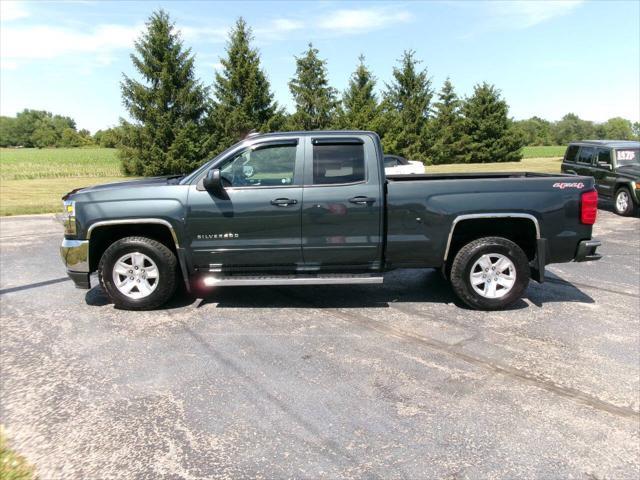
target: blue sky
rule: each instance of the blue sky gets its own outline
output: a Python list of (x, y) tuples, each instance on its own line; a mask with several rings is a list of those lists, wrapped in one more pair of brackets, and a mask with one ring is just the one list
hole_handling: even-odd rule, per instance
[(640, 121), (640, 1), (577, 1), (469, 2), (464, 1), (350, 2), (287, 2), (281, 1), (231, 2), (125, 1), (33, 2), (0, 0), (0, 114), (11, 115), (24, 108), (44, 109), (74, 117), (80, 128), (95, 130), (116, 124), (126, 113), (121, 103), (119, 83), (123, 73), (134, 74), (128, 55), (149, 14), (160, 6), (168, 11), (196, 56), (197, 74), (209, 86), (224, 50), (227, 30), (241, 14), (254, 29), (255, 44), (260, 50), (263, 64), (278, 102), (291, 109), (291, 100), (287, 84), (295, 70), (295, 59), (311, 40), (328, 62), (330, 82), (342, 92), (361, 52), (378, 79), (379, 90), (390, 80), (392, 68), (404, 49), (414, 49), (427, 68), (437, 90), (448, 75), (461, 95), (468, 95), (476, 82), (489, 81), (501, 89), (510, 106), (510, 114), (517, 119), (537, 115), (555, 121), (568, 111), (598, 122), (617, 115)]

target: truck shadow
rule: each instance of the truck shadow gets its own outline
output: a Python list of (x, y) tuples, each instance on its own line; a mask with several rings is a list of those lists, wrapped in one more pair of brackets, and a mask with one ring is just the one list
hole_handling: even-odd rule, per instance
[[(448, 282), (435, 270), (404, 270), (386, 274), (384, 285), (338, 285), (223, 287), (190, 295), (183, 291), (179, 291), (172, 300), (160, 309), (176, 309), (192, 306), (199, 309), (208, 304), (215, 304), (217, 308), (303, 308), (308, 307), (321, 309), (326, 308), (388, 308), (390, 304), (417, 303), (453, 304), (462, 309), (470, 309), (454, 295)], [(521, 299), (506, 310), (515, 310), (536, 307), (540, 308), (546, 303), (563, 302), (594, 303), (594, 299), (569, 282), (555, 276), (550, 276), (550, 281), (542, 285), (531, 282), (524, 296), (532, 305)], [(112, 303), (98, 285), (89, 291), (84, 298), (89, 306), (105, 306)]]
[[(435, 270), (405, 270), (386, 274), (384, 284), (376, 286), (366, 285), (333, 285), (270, 287), (234, 287), (220, 288), (205, 294), (196, 307), (200, 308), (207, 304), (216, 304), (216, 308), (302, 308), (306, 307), (319, 308), (388, 308), (390, 304), (409, 303), (427, 303), (452, 304), (463, 309), (470, 309), (454, 295), (448, 282)], [(594, 303), (594, 299), (567, 281), (561, 279), (540, 285), (532, 281), (524, 296), (536, 307), (542, 307), (545, 303), (564, 302)], [(507, 309), (516, 310), (532, 307), (529, 303), (521, 299)]]

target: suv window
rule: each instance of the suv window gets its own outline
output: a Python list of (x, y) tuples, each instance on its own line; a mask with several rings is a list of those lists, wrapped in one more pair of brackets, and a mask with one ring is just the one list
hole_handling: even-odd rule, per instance
[(602, 149), (598, 149), (597, 160), (598, 164), (601, 163), (605, 163), (611, 165), (612, 163), (611, 157), (611, 153), (610, 149), (604, 149), (600, 148)]
[(252, 147), (240, 153), (221, 166), (221, 176), (232, 186), (275, 186), (292, 185), (294, 176), (296, 152), (297, 147), (294, 143), (290, 145), (260, 145)]
[(565, 161), (568, 162), (575, 162), (579, 148), (579, 146), (575, 145), (570, 145), (567, 149), (566, 153), (565, 154)]
[(618, 166), (623, 166), (636, 165), (640, 163), (640, 149), (625, 149), (621, 150), (616, 150), (616, 161)]
[(587, 164), (591, 164), (593, 156), (594, 156), (595, 150), (593, 147), (581, 147), (577, 158), (577, 162), (580, 163)]
[(364, 145), (361, 144), (322, 144), (313, 146), (313, 184), (319, 185), (328, 184), (355, 183), (365, 180)]

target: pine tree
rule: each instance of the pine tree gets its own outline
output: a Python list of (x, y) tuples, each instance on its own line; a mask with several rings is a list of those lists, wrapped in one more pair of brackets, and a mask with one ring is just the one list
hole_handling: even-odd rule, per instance
[(326, 128), (334, 123), (334, 116), (338, 103), (336, 99), (337, 93), (335, 89), (329, 86), (327, 76), (326, 61), (318, 57), (319, 52), (310, 42), (307, 51), (300, 57), (296, 57), (296, 74), (288, 84), (296, 106), (296, 110), (290, 119), (290, 127), (295, 130), (316, 130)]
[(207, 90), (195, 77), (194, 60), (191, 50), (183, 48), (183, 42), (166, 12), (159, 10), (151, 15), (146, 25), (146, 31), (135, 43), (135, 53), (131, 55), (131, 59), (143, 82), (124, 76), (121, 86), (123, 101), (135, 123), (123, 122), (123, 136), (120, 154), (124, 173), (136, 175), (157, 175), (186, 172), (198, 166), (204, 156), (204, 137), (203, 121), (206, 108)]
[(475, 163), (502, 162), (518, 161), (522, 159), (521, 149), (524, 143), (521, 135), (513, 126), (511, 121), (508, 117), (508, 105), (501, 97), (499, 90), (486, 83), (475, 86), (473, 95), (465, 101), (462, 107), (464, 130), (469, 137), (470, 162)]
[(237, 20), (230, 34), (226, 49), (226, 58), (221, 59), (222, 71), (216, 73), (213, 91), (215, 96), (212, 115), (210, 121), (213, 128), (217, 130), (215, 141), (217, 151), (227, 148), (253, 130), (268, 131), (280, 128), (283, 122), (283, 112), (274, 101), (268, 80), (260, 65), (260, 56), (258, 50), (251, 47), (252, 32), (242, 17)]
[(404, 156), (411, 159), (428, 161), (428, 150), (424, 140), (423, 135), (430, 113), (430, 105), (433, 94), (431, 86), (431, 81), (428, 76), (427, 69), (419, 70), (417, 65), (421, 62), (415, 58), (415, 51), (405, 51), (400, 61), (400, 66), (393, 69), (393, 81), (387, 87), (384, 97), (384, 104), (386, 123), (383, 134), (383, 143), (387, 151)]
[(430, 144), (430, 156), (432, 164), (459, 163), (467, 163), (471, 157), (468, 147), (468, 137), (464, 134), (461, 114), (460, 113), (461, 103), (449, 78), (447, 78), (438, 96), (438, 101), (434, 106), (434, 116), (427, 131), (427, 138)]
[(359, 58), (359, 64), (351, 76), (347, 90), (343, 93), (342, 100), (342, 107), (338, 113), (337, 127), (343, 129), (370, 130), (377, 130), (379, 126), (379, 103), (376, 95), (374, 91), (376, 80), (364, 62), (365, 58), (362, 54)]

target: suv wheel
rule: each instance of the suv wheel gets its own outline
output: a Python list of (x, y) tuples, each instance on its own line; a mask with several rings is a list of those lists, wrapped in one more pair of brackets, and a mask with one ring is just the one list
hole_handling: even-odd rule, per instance
[(501, 237), (484, 237), (471, 242), (461, 248), (455, 257), (451, 269), (450, 279), (454, 291), (459, 298), (470, 307), (482, 310), (496, 310), (505, 308), (520, 298), (529, 283), (530, 275), (529, 261), (523, 250), (516, 243)]
[(614, 208), (615, 212), (619, 215), (625, 216), (629, 216), (633, 214), (635, 207), (630, 191), (625, 187), (620, 187), (616, 192), (614, 200)]
[(152, 309), (160, 306), (170, 299), (176, 289), (176, 273), (177, 261), (173, 252), (165, 245), (157, 241), (144, 237), (126, 237), (115, 242), (103, 253), (98, 269), (100, 282), (103, 288), (117, 307), (132, 310)]

